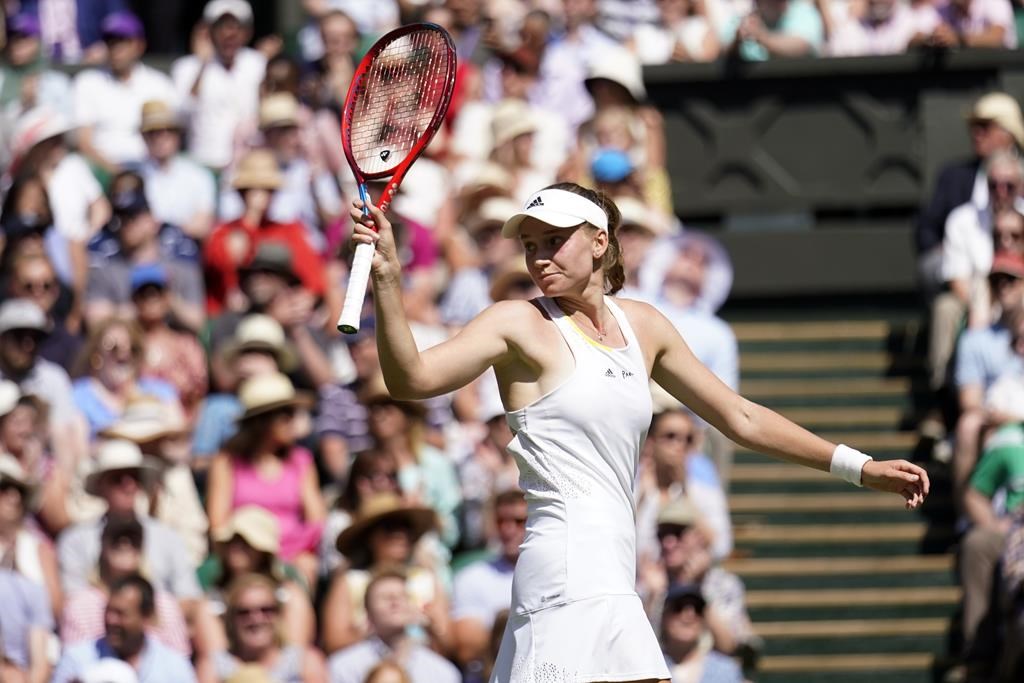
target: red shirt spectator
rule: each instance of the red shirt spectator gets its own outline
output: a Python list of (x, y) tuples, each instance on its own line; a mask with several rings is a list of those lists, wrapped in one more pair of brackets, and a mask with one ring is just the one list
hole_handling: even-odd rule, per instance
[(274, 191), (281, 186), (282, 180), (277, 162), (270, 151), (256, 150), (243, 157), (239, 165), (232, 185), (242, 194), (245, 207), (243, 217), (215, 228), (205, 246), (203, 256), (207, 293), (207, 310), (212, 316), (220, 313), (224, 308), (237, 309), (242, 305), (238, 270), (252, 259), (259, 244), (274, 241), (286, 244), (292, 253), (295, 270), (305, 288), (317, 296), (325, 292), (325, 282), (322, 259), (306, 240), (304, 227), (298, 223), (276, 223), (268, 220), (266, 214)]

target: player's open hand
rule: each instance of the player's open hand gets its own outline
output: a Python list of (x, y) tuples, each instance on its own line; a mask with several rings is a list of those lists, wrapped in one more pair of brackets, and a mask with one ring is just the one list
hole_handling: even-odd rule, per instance
[(372, 202), (369, 206), (370, 215), (363, 214), (363, 201), (354, 200), (350, 212), (354, 226), (352, 241), (358, 244), (363, 243), (375, 244), (375, 250), (372, 263), (372, 273), (376, 282), (387, 281), (399, 282), (401, 275), (401, 265), (397, 255), (397, 250), (391, 224), (384, 214)]
[(882, 461), (872, 460), (865, 464), (862, 470), (862, 484), (866, 487), (880, 491), (896, 493), (904, 497), (907, 510), (917, 509), (924, 501), (929, 492), (930, 484), (927, 472), (922, 468), (905, 460), (886, 460)]

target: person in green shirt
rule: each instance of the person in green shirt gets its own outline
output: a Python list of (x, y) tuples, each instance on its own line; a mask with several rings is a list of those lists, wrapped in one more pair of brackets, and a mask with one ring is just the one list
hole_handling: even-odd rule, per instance
[[(1024, 505), (1024, 425), (1016, 423), (1002, 427), (987, 442), (982, 456), (970, 480), (965, 496), (965, 511), (973, 526), (962, 540), (959, 561), (964, 594), (963, 614), (964, 656), (968, 661), (985, 660), (988, 653), (981, 652), (982, 646), (989, 645), (996, 640), (978, 632), (992, 606), (991, 597), (996, 570), (1012, 521), (1011, 514)], [(998, 493), (1006, 497), (1001, 511), (997, 511), (992, 502)]]

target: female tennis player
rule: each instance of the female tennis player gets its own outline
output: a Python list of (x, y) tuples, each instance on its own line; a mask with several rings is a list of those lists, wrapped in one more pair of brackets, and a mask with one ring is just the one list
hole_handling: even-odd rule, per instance
[(391, 394), (402, 399), (420, 399), (451, 392), (493, 366), (514, 438), (508, 447), (516, 459), (529, 505), (527, 533), (514, 574), (511, 612), (491, 683), (667, 681), (670, 673), (635, 590), (636, 572), (634, 479), (641, 447), (652, 416), (649, 377), (737, 443), (778, 458), (833, 473), (857, 485), (901, 494), (908, 509), (921, 505), (930, 488), (926, 471), (906, 461), (875, 461), (849, 447), (829, 443), (775, 413), (734, 393), (697, 360), (669, 321), (648, 304), (611, 298), (624, 282), (615, 231), (621, 219), (615, 204), (599, 192), (564, 182), (539, 191), (503, 226), (503, 236), (521, 240), (529, 272), (544, 296), (532, 301), (501, 301), (484, 310), (448, 342), (418, 352), (402, 307), (401, 274), (390, 223), (376, 207), (364, 218), (360, 201), (354, 204), (355, 241), (376, 243), (372, 271), (380, 363)]

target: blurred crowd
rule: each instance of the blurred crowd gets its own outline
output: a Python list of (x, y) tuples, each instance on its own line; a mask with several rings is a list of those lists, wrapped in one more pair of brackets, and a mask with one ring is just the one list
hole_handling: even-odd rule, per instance
[(965, 117), (973, 154), (942, 167), (932, 194), (919, 216), (915, 231), (920, 280), (930, 311), (927, 363), (932, 408), (919, 425), (922, 437), (932, 446), (934, 460), (949, 464), (959, 539), (958, 573), (964, 592), (961, 627), (964, 638), (958, 654), (964, 663), (956, 675), (972, 680), (1018, 681), (1024, 672), (1024, 474), (1024, 210), (1024, 120), (1019, 103), (1007, 93), (993, 92), (978, 99)]
[[(307, 25), (295, 35), (254, 38), (255, 13), (246, 0), (210, 0), (190, 37), (190, 51), (157, 70), (148, 59), (144, 21), (118, 0), (3, 2), (7, 19), (0, 80), (0, 167), (3, 171), (0, 257), (0, 681), (9, 682), (436, 682), (486, 680), (507, 615), (512, 573), (525, 532), (527, 505), (506, 446), (511, 438), (492, 373), (452, 394), (421, 402), (395, 400), (382, 382), (369, 301), (357, 335), (336, 332), (350, 256), (348, 207), (356, 194), (342, 151), (338, 120), (355, 65), (374, 39), (399, 23), (426, 19), (448, 28), (459, 50), (458, 81), (448, 119), (391, 204), (403, 261), (405, 307), (422, 349), (441, 342), (494, 301), (537, 296), (517, 242), (500, 238), (500, 227), (530, 193), (560, 179), (582, 182), (608, 192), (620, 208), (627, 296), (658, 303), (706, 365), (733, 388), (738, 384), (737, 340), (715, 312), (727, 299), (733, 278), (728, 255), (714, 239), (682, 227), (671, 204), (662, 119), (645, 101), (639, 46), (669, 45), (661, 60), (689, 58), (690, 30), (675, 44), (662, 18), (695, 16), (684, 2), (306, 0)], [(720, 564), (733, 548), (726, 494), (732, 450), (722, 435), (661, 394), (638, 474), (638, 588), (678, 681), (737, 683), (759, 646), (745, 609), (743, 584)]]

